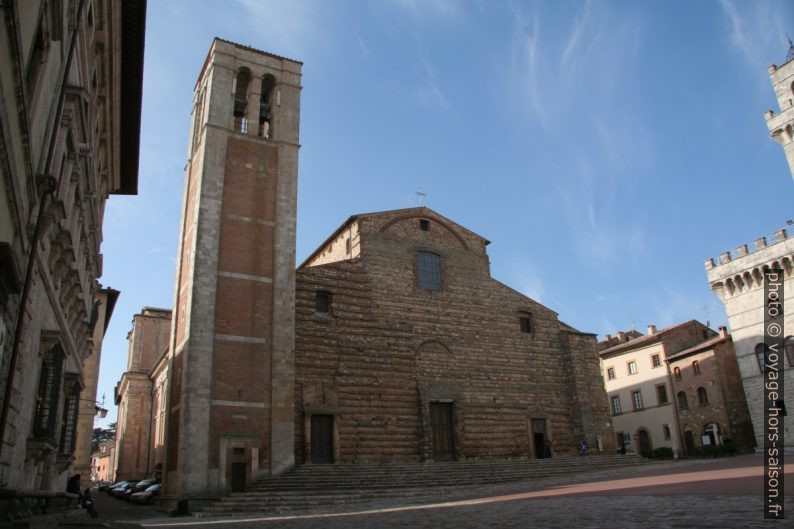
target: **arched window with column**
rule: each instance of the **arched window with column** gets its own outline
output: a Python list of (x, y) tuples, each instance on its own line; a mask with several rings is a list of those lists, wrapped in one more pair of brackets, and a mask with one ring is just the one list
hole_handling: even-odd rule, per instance
[(268, 138), (272, 137), (273, 131), (272, 127), (273, 95), (276, 83), (275, 77), (270, 74), (266, 74), (262, 80), (260, 98), (259, 123), (258, 136)]
[(246, 116), (247, 104), (247, 96), (248, 86), (251, 79), (251, 73), (249, 69), (245, 67), (241, 67), (238, 71), (234, 83), (233, 121), (233, 127), (235, 131), (245, 133), (247, 130), (247, 120)]

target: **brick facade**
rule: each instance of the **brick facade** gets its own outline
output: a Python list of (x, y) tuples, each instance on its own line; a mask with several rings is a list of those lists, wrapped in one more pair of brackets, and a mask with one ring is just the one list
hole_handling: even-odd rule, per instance
[[(311, 415), (333, 416), (333, 460), (343, 463), (434, 460), (431, 402), (448, 403), (453, 407), (454, 451), (455, 459), (538, 457), (533, 441), (532, 420), (545, 420), (547, 438), (555, 454), (573, 454), (583, 436), (596, 446), (599, 438), (606, 451), (615, 450), (603, 385), (599, 377), (595, 336), (577, 331), (559, 321), (556, 313), (491, 278), (486, 247), (488, 241), (425, 207), (351, 217), (298, 271), (296, 302), (296, 460), (308, 463), (312, 458)], [(417, 251), (430, 252), (440, 256), (441, 286), (437, 291), (418, 288)], [(330, 311), (317, 312), (316, 292), (330, 294)], [(521, 332), (520, 317), (529, 317), (532, 332)], [(355, 258), (338, 248), (357, 248)], [(347, 245), (344, 235), (355, 236), (355, 244)], [(427, 221), (427, 230), (422, 229), (419, 221)]]
[[(668, 358), (672, 376), (673, 393), (671, 397), (678, 408), (680, 430), (684, 440), (684, 450), (689, 451), (703, 445), (703, 436), (711, 432), (710, 444), (732, 443), (741, 451), (751, 451), (755, 446), (755, 439), (742, 383), (730, 335), (722, 328), (719, 336)], [(682, 409), (678, 395), (682, 392), (686, 395), (687, 407)]]

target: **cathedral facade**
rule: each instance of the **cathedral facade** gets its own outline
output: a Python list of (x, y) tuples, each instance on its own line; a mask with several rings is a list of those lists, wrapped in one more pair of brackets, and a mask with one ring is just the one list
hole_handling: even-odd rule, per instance
[(279, 474), (298, 464), (418, 461), (545, 457), (574, 453), (582, 439), (610, 454), (615, 448), (604, 387), (600, 377), (595, 335), (575, 330), (558, 319), (556, 313), (490, 277), (487, 240), (426, 207), (352, 216), (300, 268), (295, 269), (295, 224), (301, 67), (299, 62), (215, 38), (196, 85), (186, 177), (169, 350), (161, 361), (167, 372), (166, 401), (150, 405), (150, 409), (165, 409), (162, 466), (166, 498), (207, 498), (242, 490), (258, 477)]

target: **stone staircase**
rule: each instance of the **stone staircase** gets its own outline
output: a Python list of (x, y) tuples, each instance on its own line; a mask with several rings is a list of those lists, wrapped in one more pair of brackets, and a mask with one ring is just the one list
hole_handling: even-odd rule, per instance
[(304, 465), (295, 467), (281, 477), (260, 479), (243, 492), (226, 497), (195, 514), (200, 517), (242, 514), (278, 514), (330, 508), (353, 504), (359, 505), (375, 502), (399, 499), (412, 501), (455, 497), (475, 492), (472, 488), (498, 484), (533, 481), (550, 477), (588, 473), (649, 465), (649, 461), (635, 455), (608, 455), (610, 456), (560, 457), (550, 459), (411, 463), (376, 464)]

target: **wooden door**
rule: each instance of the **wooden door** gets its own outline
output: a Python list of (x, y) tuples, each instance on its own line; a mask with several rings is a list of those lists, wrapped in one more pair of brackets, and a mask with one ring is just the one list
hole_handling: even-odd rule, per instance
[(245, 491), (246, 485), (246, 463), (237, 463), (233, 462), (231, 465), (231, 492), (241, 492)]
[(453, 414), (453, 403), (430, 403), (431, 426), (432, 434), (433, 460), (438, 461), (455, 461), (454, 431)]
[(333, 451), (333, 415), (326, 415), (316, 414), (311, 416), (311, 462), (317, 464), (328, 464), (334, 462)]

